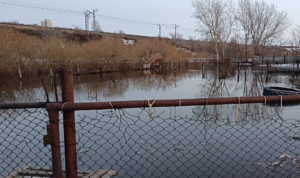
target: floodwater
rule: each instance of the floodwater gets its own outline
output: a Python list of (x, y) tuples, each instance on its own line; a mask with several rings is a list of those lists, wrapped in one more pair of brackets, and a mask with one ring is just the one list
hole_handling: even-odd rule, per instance
[[(295, 177), (300, 175), (299, 164), (300, 144), (298, 140), (300, 131), (300, 124), (297, 117), (300, 113), (299, 105), (280, 105), (249, 104), (245, 105), (203, 106), (160, 108), (142, 108), (118, 110), (90, 111), (84, 111), (76, 112), (76, 121), (78, 160), (78, 166), (80, 170), (87, 170), (112, 169), (117, 171), (119, 177), (265, 177)], [(97, 75), (82, 75), (74, 78), (75, 102), (130, 100), (157, 99), (177, 99), (211, 97), (244, 96), (261, 96), (265, 86), (275, 86), (294, 87), (291, 83), (292, 76), (288, 74), (272, 73), (268, 74), (264, 68), (221, 66), (221, 70), (217, 71), (214, 66), (206, 66), (205, 70), (201, 70), (201, 66), (192, 65), (192, 66), (164, 72), (138, 71), (123, 73), (113, 73)], [(46, 100), (45, 91), (40, 78), (25, 78), (22, 82), (14, 80), (1, 78), (0, 91), (0, 101), (5, 102), (42, 102)], [(50, 101), (54, 101), (54, 80), (44, 78), (45, 85), (50, 97)], [(4, 142), (0, 148), (0, 152), (9, 146), (9, 142)], [(39, 164), (32, 153), (29, 160)], [(9, 132), (14, 128), (8, 130), (3, 126), (0, 131)], [(4, 114), (0, 114), (0, 120), (4, 118)], [(0, 163), (0, 171), (5, 165)], [(44, 161), (42, 165), (50, 165)], [(2, 123), (9, 125), (9, 121)], [(24, 122), (20, 116), (20, 122)]]
[[(267, 74), (263, 68), (255, 68), (247, 67), (238, 69), (224, 67), (218, 74), (213, 66), (207, 66), (203, 72), (200, 67), (195, 67), (191, 66), (190, 68), (184, 68), (157, 73), (149, 71), (136, 71), (124, 73), (107, 73), (99, 75), (82, 75), (74, 77), (74, 93), (76, 102), (101, 101), (127, 100), (144, 99), (179, 99), (188, 98), (211, 97), (244, 96), (257, 96), (261, 95), (264, 87), (273, 85), (280, 86), (293, 87), (289, 80), (292, 78), (290, 74), (279, 74), (277, 73)], [(52, 78), (44, 78), (45, 88), (43, 87), (41, 77), (25, 76), (23, 80), (19, 81), (16, 77), (0, 77), (0, 99), (1, 103), (19, 102), (46, 102), (45, 87), (49, 95), (51, 101), (55, 101), (54, 92), (54, 82)], [(59, 79), (56, 83), (59, 83)]]

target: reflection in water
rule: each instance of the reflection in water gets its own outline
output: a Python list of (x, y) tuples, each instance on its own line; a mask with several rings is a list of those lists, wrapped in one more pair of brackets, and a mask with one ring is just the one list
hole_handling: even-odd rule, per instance
[[(192, 109), (192, 113), (198, 118), (204, 119), (204, 122), (212, 125), (217, 123), (221, 120), (222, 123), (225, 123), (224, 119), (229, 123), (235, 121), (237, 125), (241, 125), (246, 124), (253, 122), (259, 122), (260, 120), (271, 119), (281, 120), (282, 118), (282, 111), (280, 106), (279, 105), (275, 106), (270, 106), (262, 104), (245, 104), (241, 105), (235, 104), (237, 105), (226, 105), (220, 106), (222, 105), (204, 106), (195, 107)], [(292, 113), (285, 113), (288, 114), (284, 116), (287, 116), (291, 114)]]
[[(218, 71), (209, 66), (205, 66), (205, 70), (199, 70), (191, 68), (180, 68), (175, 71), (172, 70), (161, 73), (152, 73), (149, 71), (139, 71), (123, 73), (106, 73), (99, 75), (86, 75), (76, 76), (74, 80), (75, 84), (74, 88), (75, 92), (75, 101), (97, 101), (120, 100), (145, 99), (185, 98), (208, 97), (244, 96), (254, 96), (261, 95), (263, 90), (264, 86), (269, 85), (290, 86), (288, 79), (289, 75), (268, 74), (258, 69), (248, 67), (236, 70), (232, 67)], [(2, 77), (0, 87), (0, 102), (29, 102), (46, 101), (46, 97), (41, 78), (30, 76), (24, 76), (24, 81), (13, 80), (9, 78)], [(54, 101), (54, 90), (53, 79), (49, 78), (44, 78), (45, 86), (50, 96), (50, 101)]]
[[(196, 70), (192, 68), (180, 68), (176, 71), (166, 71), (162, 73), (152, 73), (149, 71), (139, 71), (124, 73), (107, 73), (99, 75), (86, 75), (76, 76), (74, 80), (75, 101), (102, 101), (125, 100), (160, 99), (174, 99), (207, 97), (209, 98), (235, 96), (257, 96), (262, 95), (263, 88), (267, 85), (289, 86), (288, 79), (288, 75), (269, 74), (259, 68), (245, 67), (239, 67), (235, 70), (231, 65), (228, 69), (218, 70), (213, 70), (211, 66), (206, 66), (204, 71), (204, 65), (200, 66), (203, 70)], [(2, 79), (0, 87), (0, 100), (3, 102), (27, 102), (46, 101), (45, 92), (40, 78), (26, 77), (22, 82), (12, 80)], [(264, 105), (260, 104), (245, 104), (241, 106), (236, 105), (234, 106), (226, 105), (221, 107), (224, 108), (219, 110), (220, 106), (210, 106), (196, 107), (191, 111), (195, 114), (202, 117), (211, 122), (215, 122), (221, 117), (229, 111), (236, 111), (236, 116), (229, 117), (236, 117), (236, 120), (242, 122), (248, 118), (254, 119), (258, 116), (252, 116), (251, 113), (261, 113), (266, 110)], [(50, 101), (54, 101), (54, 80), (48, 78), (44, 84), (50, 96)]]

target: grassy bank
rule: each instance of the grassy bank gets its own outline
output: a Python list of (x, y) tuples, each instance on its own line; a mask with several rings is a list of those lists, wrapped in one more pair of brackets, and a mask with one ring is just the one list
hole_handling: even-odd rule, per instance
[[(8, 26), (0, 26), (0, 73), (20, 74), (25, 73), (36, 73), (38, 72), (49, 73), (50, 69), (60, 65), (67, 65), (72, 67), (78, 72), (103, 72), (121, 70), (129, 70), (143, 68), (143, 63), (147, 63), (152, 64), (156, 61), (173, 63), (181, 60), (181, 62), (186, 58), (191, 56), (191, 52), (184, 50), (179, 50), (170, 39), (146, 38), (127, 39), (125, 36), (117, 35), (88, 34), (83, 31), (63, 32), (52, 29), (43, 29), (39, 27), (35, 29), (20, 29)], [(130, 43), (128, 45), (128, 39)]]

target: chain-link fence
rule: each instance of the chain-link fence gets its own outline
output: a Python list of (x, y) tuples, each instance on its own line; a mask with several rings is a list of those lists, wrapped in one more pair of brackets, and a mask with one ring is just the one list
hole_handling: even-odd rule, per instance
[(5, 110), (0, 110), (0, 177), (4, 177), (16, 174), (16, 171), (20, 170), (23, 168), (31, 166), (37, 168), (41, 167), (46, 168), (44, 167), (50, 168), (51, 164), (51, 154), (50, 147), (44, 147), (43, 142), (43, 137), (46, 133), (46, 125), (49, 120), (47, 112), (45, 109), (7, 109)]
[(297, 117), (300, 113), (298, 106), (282, 107), (278, 106), (266, 106), (262, 104), (248, 104), (246, 105), (234, 105), (187, 107), (157, 108), (150, 111), (149, 108), (105, 110), (99, 111), (83, 111), (77, 112), (76, 122), (78, 170), (90, 170), (111, 169), (116, 171), (118, 177), (249, 177), (295, 177), (300, 176), (300, 122)]
[[(295, 177), (300, 176), (300, 122), (297, 117), (300, 113), (299, 106), (282, 106), (258, 104), (249, 104), (241, 105), (230, 105), (183, 107), (153, 108), (117, 109), (89, 111), (76, 111), (76, 118), (78, 173), (87, 175), (92, 171), (101, 172), (106, 175), (107, 171), (112, 170), (116, 171), (118, 177), (230, 177)], [(43, 147), (43, 135), (46, 135), (46, 126), (49, 119), (46, 109), (9, 109), (0, 111), (0, 153), (1, 158), (0, 169), (0, 176), (5, 177), (29, 165), (35, 168), (41, 168), (51, 170), (51, 152), (50, 147)], [(32, 175), (34, 171), (41, 173), (41, 169), (31, 169)], [(65, 159), (63, 148), (61, 148), (62, 154), (62, 163)], [(60, 119), (61, 135), (63, 132), (62, 119)], [(63, 143), (63, 134), (61, 138)]]
[[(109, 170), (116, 171), (118, 177), (245, 177), (295, 177), (300, 176), (300, 122), (297, 117), (300, 113), (299, 106), (285, 106), (257, 104), (249, 104), (241, 105), (230, 105), (185, 107), (120, 109), (85, 111), (77, 111), (76, 119), (78, 174), (87, 175), (93, 171), (106, 175)], [(0, 153), (1, 158), (0, 169), (0, 176), (4, 177), (32, 165), (31, 174), (41, 174), (41, 170), (51, 170), (51, 152), (50, 147), (43, 147), (43, 135), (46, 135), (46, 126), (49, 119), (46, 109), (9, 109), (0, 111)], [(60, 132), (63, 133), (62, 119), (60, 119)], [(63, 148), (61, 148), (63, 163), (65, 160)], [(61, 138), (63, 143), (63, 134)]]
[[(300, 177), (300, 122), (298, 118), (300, 111), (298, 105), (282, 106), (288, 102), (300, 102), (300, 95), (288, 96), (275, 96), (189, 99), (124, 101), (89, 103), (73, 103), (73, 83), (72, 72), (61, 68), (62, 94), (62, 102), (54, 103), (33, 103), (29, 105), (25, 103), (0, 105), (0, 176), (6, 176), (17, 170), (29, 165), (36, 169), (30, 169), (30, 171), (41, 171), (37, 168), (42, 168), (43, 172), (49, 176), (53, 170), (53, 177), (76, 177), (91, 176), (95, 177), (110, 176), (116, 174), (120, 177), (259, 177)], [(30, 105), (32, 107), (39, 107), (44, 109), (36, 109), (14, 110), (7, 108), (25, 108)], [(59, 119), (59, 111), (63, 111), (63, 118)], [(49, 147), (44, 147), (44, 143), (51, 145), (51, 152)], [(244, 104), (247, 103), (262, 103), (266, 104)], [(161, 106), (178, 106), (165, 108)], [(273, 103), (279, 101), (280, 106)], [(119, 109), (121, 108), (135, 108), (133, 109)]]

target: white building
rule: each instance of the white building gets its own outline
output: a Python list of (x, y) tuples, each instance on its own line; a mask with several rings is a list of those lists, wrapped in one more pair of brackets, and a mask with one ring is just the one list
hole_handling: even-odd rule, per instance
[(52, 20), (48, 19), (43, 20), (45, 21), (41, 21), (41, 27), (52, 27)]

